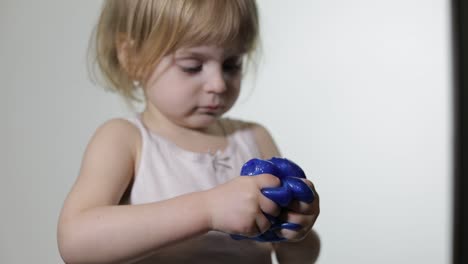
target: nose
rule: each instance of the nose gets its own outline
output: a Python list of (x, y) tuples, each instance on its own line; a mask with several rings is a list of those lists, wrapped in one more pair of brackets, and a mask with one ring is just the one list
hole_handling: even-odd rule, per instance
[(227, 89), (227, 83), (224, 75), (222, 71), (216, 71), (211, 73), (208, 77), (208, 79), (205, 85), (205, 91), (209, 92), (210, 93), (222, 93), (226, 91)]

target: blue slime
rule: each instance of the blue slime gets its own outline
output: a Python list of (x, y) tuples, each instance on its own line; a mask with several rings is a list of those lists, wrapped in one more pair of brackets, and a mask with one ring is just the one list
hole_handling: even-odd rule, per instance
[[(253, 176), (261, 174), (271, 174), (279, 178), (282, 186), (274, 188), (265, 188), (261, 190), (262, 194), (276, 203), (281, 207), (281, 210), (286, 210), (291, 201), (296, 200), (308, 203), (312, 203), (314, 199), (314, 194), (310, 187), (300, 179), (306, 177), (302, 169), (297, 164), (287, 159), (274, 157), (268, 160), (256, 159), (252, 159), (245, 163), (241, 170), (241, 176)], [(275, 231), (282, 229), (297, 230), (301, 228), (301, 225), (283, 221), (276, 217), (263, 213), (270, 222), (271, 226), (266, 232), (254, 237), (248, 237), (240, 235), (230, 235), (234, 240), (250, 239), (262, 242), (279, 242), (286, 239), (277, 235)]]

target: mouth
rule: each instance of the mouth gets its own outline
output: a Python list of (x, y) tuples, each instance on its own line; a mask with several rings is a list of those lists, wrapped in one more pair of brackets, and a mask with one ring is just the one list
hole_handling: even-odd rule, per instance
[(203, 108), (209, 109), (210, 110), (216, 110), (221, 109), (221, 106), (219, 105), (212, 105), (210, 106), (204, 106)]
[(223, 106), (221, 105), (208, 105), (204, 106), (200, 106), (199, 108), (200, 112), (208, 114), (217, 114), (221, 112), (223, 108)]

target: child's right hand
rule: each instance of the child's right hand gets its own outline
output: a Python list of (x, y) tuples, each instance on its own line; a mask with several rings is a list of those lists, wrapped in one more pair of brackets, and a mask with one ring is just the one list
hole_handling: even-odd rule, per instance
[(241, 235), (251, 237), (258, 235), (268, 230), (271, 225), (270, 221), (265, 217), (264, 213), (277, 217), (280, 212), (280, 207), (274, 202), (266, 197), (261, 193), (261, 189), (268, 188), (277, 187), (281, 184), (279, 178), (269, 174), (262, 174), (255, 177), (237, 177), (226, 183), (218, 186), (205, 192), (207, 210), (211, 229), (231, 234)]

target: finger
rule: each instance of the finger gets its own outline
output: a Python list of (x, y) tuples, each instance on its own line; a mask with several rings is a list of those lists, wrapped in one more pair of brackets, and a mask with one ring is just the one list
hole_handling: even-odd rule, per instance
[(260, 189), (266, 188), (270, 188), (279, 187), (281, 184), (281, 182), (279, 178), (270, 174), (261, 174), (251, 178), (254, 179)]
[(289, 210), (297, 213), (309, 215), (314, 214), (318, 214), (319, 210), (319, 197), (314, 187), (313, 183), (306, 179), (301, 179), (297, 178), (297, 180), (300, 180), (305, 184), (312, 190), (313, 194), (313, 199), (311, 203), (309, 203), (295, 199), (290, 202), (287, 207)]
[(308, 203), (312, 203), (314, 199), (314, 193), (311, 187), (305, 181), (305, 179), (293, 177), (289, 177), (285, 178), (283, 183), (288, 186), (288, 189), (292, 192), (294, 200), (299, 200)]
[(287, 207), (290, 202), (292, 201), (293, 197), (293, 193), (286, 187), (278, 187), (274, 188), (264, 188), (261, 190), (262, 194), (271, 200), (275, 202), (280, 206), (283, 207)]
[(286, 222), (296, 223), (301, 225), (305, 228), (311, 229), (313, 225), (314, 225), (319, 214), (319, 211), (315, 212), (314, 213), (310, 215), (306, 215), (290, 211), (285, 211), (287, 212), (282, 212), (278, 218)]
[(314, 200), (311, 205), (312, 207), (312, 215), (315, 215), (316, 219), (319, 216), (320, 212), (320, 199), (319, 195), (315, 189), (313, 185), (310, 181), (310, 184), (312, 184), (312, 186), (314, 193), (315, 196)]
[(273, 200), (271, 200), (265, 196), (261, 193), (259, 195), (259, 203), (261, 211), (262, 211), (265, 213), (275, 217), (279, 216), (281, 209)]
[(303, 229), (296, 231), (297, 230), (280, 229), (275, 231), (274, 231), (277, 236), (283, 238), (288, 241), (293, 242), (302, 240), (309, 232), (311, 230), (303, 230)]
[(315, 204), (319, 204), (318, 203), (314, 203), (310, 204), (296, 200), (292, 200), (287, 207), (289, 211), (305, 215), (309, 215), (316, 214), (316, 208)]
[[(317, 215), (303, 215), (292, 212), (281, 214), (280, 219), (288, 223), (295, 224), (291, 226), (293, 228), (283, 228), (276, 231), (278, 235), (285, 238), (289, 240), (300, 240), (307, 235), (307, 234), (311, 229), (317, 219)], [(302, 228), (295, 228), (295, 225), (300, 225)]]
[(259, 214), (257, 214), (256, 221), (257, 233), (253, 234), (250, 235), (255, 236), (256, 236), (265, 232), (270, 228), (271, 224), (269, 220), (262, 214), (264, 213), (259, 212)]
[(319, 199), (319, 196), (314, 185), (310, 180), (306, 179), (300, 179), (311, 188), (314, 194), (314, 199)]
[(289, 211), (282, 211), (278, 218), (283, 222), (293, 223), (298, 224), (305, 228), (312, 224), (310, 220), (312, 219), (313, 215), (303, 215), (295, 212)]
[(315, 188), (314, 184), (310, 181), (306, 179), (302, 179), (312, 190), (314, 194), (314, 201), (312, 203), (314, 214), (318, 214), (319, 211), (320, 197), (318, 193)]

